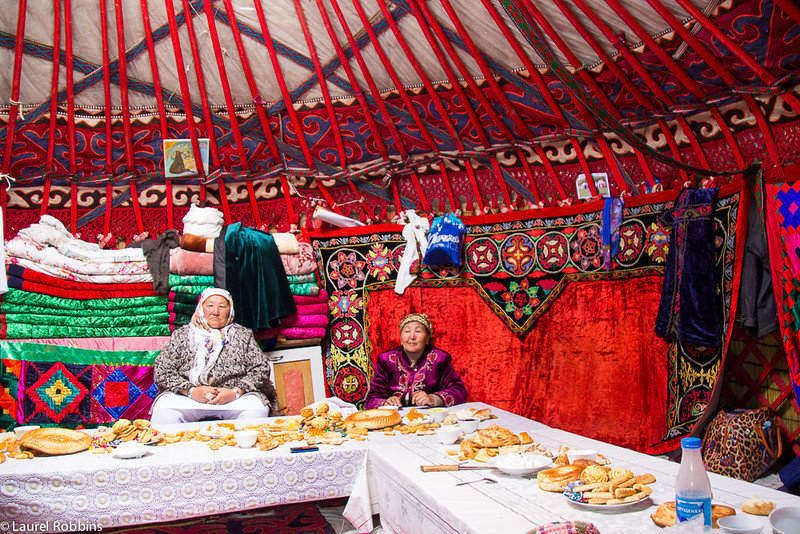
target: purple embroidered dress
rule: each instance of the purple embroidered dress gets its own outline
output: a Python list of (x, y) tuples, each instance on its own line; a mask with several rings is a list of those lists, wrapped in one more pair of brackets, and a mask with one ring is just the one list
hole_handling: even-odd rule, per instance
[(460, 377), (452, 366), (451, 356), (443, 350), (432, 348), (412, 366), (401, 346), (379, 355), (375, 365), (375, 371), (365, 403), (365, 409), (377, 408), (384, 404), (385, 399), (398, 394), (413, 393), (421, 390), (428, 394), (436, 394), (443, 400), (445, 407), (466, 402), (466, 389)]

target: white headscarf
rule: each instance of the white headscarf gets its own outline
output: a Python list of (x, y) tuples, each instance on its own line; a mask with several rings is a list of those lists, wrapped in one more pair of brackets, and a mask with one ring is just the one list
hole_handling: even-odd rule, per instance
[[(207, 369), (213, 366), (223, 347), (228, 340), (227, 336), (234, 319), (234, 307), (232, 297), (228, 291), (218, 288), (206, 288), (201, 294), (190, 323), (190, 346), (194, 353), (194, 360), (193, 365), (189, 372), (189, 381), (195, 386), (200, 385), (200, 376)], [(230, 312), (224, 327), (217, 329), (209, 326), (203, 308), (203, 303), (209, 298), (216, 295), (224, 297), (230, 305)]]

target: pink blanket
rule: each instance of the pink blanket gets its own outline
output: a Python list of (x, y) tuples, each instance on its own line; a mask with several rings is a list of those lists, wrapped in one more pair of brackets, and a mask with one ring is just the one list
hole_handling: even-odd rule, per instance
[(329, 320), (326, 314), (306, 315), (298, 313), (281, 319), (281, 327), (285, 328), (290, 327), (327, 327)]
[(170, 272), (175, 274), (184, 275), (213, 275), (213, 253), (193, 252), (177, 248), (171, 252), (170, 261)]
[(321, 290), (317, 296), (309, 296), (293, 295), (293, 299), (297, 305), (315, 304), (322, 303), (327, 303), (329, 296), (326, 290)]
[(325, 337), (326, 329), (322, 327), (290, 327), (288, 328), (279, 328), (278, 333), (288, 339), (297, 339), (318, 338)]
[(282, 254), (281, 259), (287, 275), (294, 275), (307, 274), (317, 270), (317, 264), (315, 260), (313, 250), (309, 242), (299, 242), (299, 251), (297, 254), (287, 255)]
[(318, 303), (320, 304), (315, 304), (297, 305), (297, 315), (327, 315), (328, 311), (328, 305), (324, 303)]

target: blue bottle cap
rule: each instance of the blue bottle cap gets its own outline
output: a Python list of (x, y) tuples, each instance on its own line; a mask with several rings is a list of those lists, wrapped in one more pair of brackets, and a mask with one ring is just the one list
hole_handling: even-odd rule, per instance
[(700, 449), (702, 445), (702, 439), (694, 437), (690, 437), (688, 438), (682, 438), (681, 443), (682, 448), (687, 449)]

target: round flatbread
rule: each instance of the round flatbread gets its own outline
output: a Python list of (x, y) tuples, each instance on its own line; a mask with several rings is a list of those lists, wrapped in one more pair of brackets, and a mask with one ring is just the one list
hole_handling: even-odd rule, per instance
[(76, 453), (88, 449), (91, 444), (91, 438), (86, 433), (74, 430), (54, 427), (52, 428), (42, 428), (34, 430), (25, 434), (20, 441), (20, 447), (44, 454), (51, 455), (63, 455)]
[(397, 410), (386, 409), (376, 408), (378, 409), (365, 410), (353, 413), (344, 420), (345, 425), (349, 427), (363, 428), (369, 430), (375, 430), (396, 425), (402, 420)]

